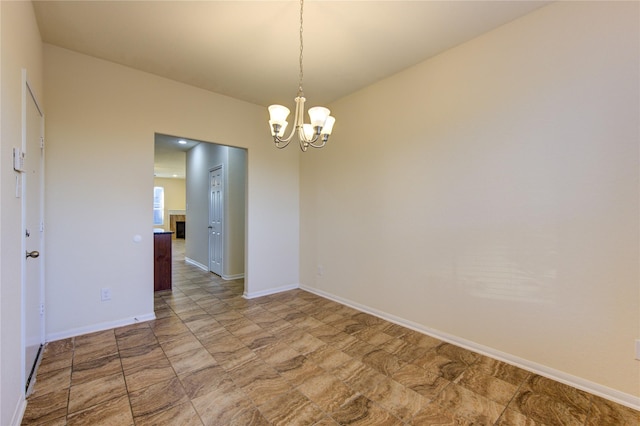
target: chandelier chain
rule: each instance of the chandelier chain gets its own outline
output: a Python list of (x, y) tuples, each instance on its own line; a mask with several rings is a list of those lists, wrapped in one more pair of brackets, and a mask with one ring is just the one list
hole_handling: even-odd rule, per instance
[(299, 32), (300, 44), (299, 67), (299, 81), (298, 96), (304, 96), (303, 87), (303, 6), (304, 0), (300, 0), (300, 28)]

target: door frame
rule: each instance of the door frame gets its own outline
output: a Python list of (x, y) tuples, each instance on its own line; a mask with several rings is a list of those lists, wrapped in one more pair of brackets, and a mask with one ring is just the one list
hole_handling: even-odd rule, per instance
[(22, 387), (25, 391), (25, 395), (29, 395), (34, 383), (33, 376), (42, 357), (42, 348), (45, 342), (44, 293), (44, 276), (45, 266), (43, 249), (45, 244), (44, 223), (44, 194), (45, 190), (44, 167), (45, 152), (44, 147), (44, 112), (27, 77), (27, 70), (22, 68), (22, 134), (21, 138), (22, 152), (27, 152), (27, 113), (28, 97), (32, 98), (40, 116), (40, 125), (41, 151), (39, 168), (40, 176), (39, 212), (40, 222), (39, 227), (36, 231), (39, 237), (40, 253), (39, 260), (40, 264), (38, 280), (39, 284), (40, 316), (40, 347), (30, 374), (26, 372), (26, 314), (26, 300), (27, 260), (24, 254), (28, 250), (25, 232), (27, 217), (26, 176), (24, 172), (19, 175), (21, 189), (19, 193), (21, 198), (21, 318), (21, 355)]

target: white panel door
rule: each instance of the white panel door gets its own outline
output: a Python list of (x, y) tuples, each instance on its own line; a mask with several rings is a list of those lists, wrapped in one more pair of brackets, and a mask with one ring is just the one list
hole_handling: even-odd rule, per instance
[(40, 351), (44, 342), (44, 324), (43, 311), (44, 301), (43, 260), (42, 252), (43, 248), (43, 188), (44, 165), (43, 156), (43, 115), (25, 79), (23, 101), (25, 105), (23, 111), (23, 126), (24, 136), (23, 147), (25, 153), (22, 177), (23, 217), (23, 281), (22, 286), (23, 304), (24, 379), (25, 391), (29, 390), (30, 383), (35, 375), (35, 369)]
[(222, 165), (216, 167), (209, 172), (210, 191), (209, 192), (209, 225), (208, 229), (209, 233), (209, 270), (215, 274), (222, 275), (223, 241), (223, 174)]

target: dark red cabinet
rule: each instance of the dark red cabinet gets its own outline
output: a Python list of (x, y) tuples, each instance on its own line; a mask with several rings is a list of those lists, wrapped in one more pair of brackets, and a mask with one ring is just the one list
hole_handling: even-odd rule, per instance
[(171, 290), (172, 286), (172, 232), (154, 232), (154, 291)]

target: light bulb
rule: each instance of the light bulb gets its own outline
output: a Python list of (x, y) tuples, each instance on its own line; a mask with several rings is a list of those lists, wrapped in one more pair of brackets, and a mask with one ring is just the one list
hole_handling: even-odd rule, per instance
[(306, 141), (310, 141), (313, 139), (314, 135), (314, 130), (311, 124), (304, 124), (303, 127), (304, 137)]

